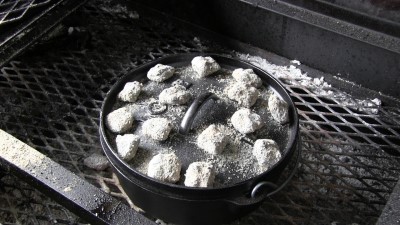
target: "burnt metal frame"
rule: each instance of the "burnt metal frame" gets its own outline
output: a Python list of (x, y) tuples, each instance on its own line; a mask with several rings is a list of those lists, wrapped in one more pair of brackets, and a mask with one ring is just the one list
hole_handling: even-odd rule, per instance
[[(112, 197), (66, 169), (46, 156), (13, 137), (0, 129), (0, 133), (2, 144), (0, 151), (0, 167), (7, 173), (11, 173), (17, 176), (64, 206), (87, 221), (94, 224), (109, 225), (118, 224), (122, 225), (137, 224), (150, 225), (157, 224), (129, 207), (120, 201)], [(32, 161), (32, 159), (41, 159), (37, 161)], [(21, 151), (23, 147), (24, 151)]]

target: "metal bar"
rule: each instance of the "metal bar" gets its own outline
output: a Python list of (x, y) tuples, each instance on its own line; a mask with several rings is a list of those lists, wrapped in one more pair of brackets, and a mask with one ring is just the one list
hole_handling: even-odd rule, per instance
[(11, 172), (53, 199), (64, 206), (68, 209), (87, 221), (94, 224), (146, 224), (150, 225), (156, 223), (150, 220), (143, 215), (136, 212), (124, 204), (67, 170), (63, 167), (46, 156), (34, 149), (2, 130), (0, 130), (0, 166), (7, 171)]

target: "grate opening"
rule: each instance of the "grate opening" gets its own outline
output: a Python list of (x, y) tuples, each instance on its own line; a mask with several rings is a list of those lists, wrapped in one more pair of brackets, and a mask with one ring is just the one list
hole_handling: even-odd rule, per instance
[(306, 102), (311, 103), (319, 103), (319, 101), (315, 99), (316, 98), (302, 96), (302, 97)]
[(375, 132), (368, 128), (364, 126), (355, 126), (355, 127), (359, 132), (367, 134), (375, 134)]
[(345, 108), (334, 106), (330, 106), (331, 109), (337, 113), (344, 114), (348, 114), (347, 110), (343, 109)]
[(333, 126), (326, 124), (320, 124), (319, 126), (323, 129), (327, 131), (337, 132), (335, 131), (337, 131)]
[(362, 124), (357, 118), (348, 116), (343, 116), (342, 114), (342, 118), (343, 118), (348, 122), (356, 124)]
[(357, 133), (357, 131), (356, 131), (352, 128), (348, 126), (340, 125), (335, 125), (342, 131), (348, 133)]
[[(324, 117), (328, 119), (330, 121), (336, 123), (343, 123), (343, 121), (339, 118), (335, 116), (331, 115), (324, 115)], [(319, 111), (321, 111), (320, 109)]]
[(310, 107), (303, 105), (298, 104), (297, 106), (296, 104), (297, 109), (305, 112), (313, 112), (313, 111)]
[(297, 87), (291, 87), (291, 90), (297, 93), (297, 94), (301, 94), (308, 95), (308, 91), (307, 93), (304, 89)]
[(331, 113), (331, 111), (325, 107), (317, 105), (312, 105), (313, 108), (320, 112), (329, 113)]

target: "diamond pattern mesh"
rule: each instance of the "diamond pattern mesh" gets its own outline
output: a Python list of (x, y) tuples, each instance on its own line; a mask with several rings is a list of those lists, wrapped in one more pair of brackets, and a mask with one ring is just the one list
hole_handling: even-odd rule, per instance
[[(0, 128), (17, 137), (91, 183), (132, 206), (131, 202), (127, 199), (110, 169), (100, 172), (88, 169), (83, 164), (83, 159), (94, 152), (101, 153), (98, 132), (99, 114), (102, 100), (114, 82), (128, 71), (144, 63), (169, 54), (189, 52), (214, 52), (231, 55), (231, 50), (226, 50), (210, 41), (199, 42), (191, 32), (177, 27), (167, 19), (159, 19), (143, 15), (137, 20), (114, 13), (99, 1), (92, 1), (80, 10), (79, 14), (85, 18), (85, 31), (88, 35), (76, 36), (54, 46), (47, 42), (38, 46), (0, 69)], [(233, 224), (335, 224), (374, 224), (379, 216), (400, 175), (400, 158), (389, 154), (399, 149), (400, 117), (397, 109), (382, 105), (378, 114), (363, 113), (342, 105), (334, 99), (317, 95), (306, 87), (292, 84), (286, 80), (282, 80), (297, 106), (301, 118), (302, 156), (299, 170), (289, 185), (276, 195), (266, 200), (260, 209)], [(0, 223), (5, 224), (42, 224), (53, 223), (78, 224), (82, 221), (65, 209), (10, 175), (6, 175), (0, 180), (3, 184), (0, 190)]]
[(39, 6), (45, 5), (46, 4), (50, 2), (52, 0), (1, 0), (0, 3), (0, 24), (9, 22), (21, 19), (25, 14), (27, 12)]

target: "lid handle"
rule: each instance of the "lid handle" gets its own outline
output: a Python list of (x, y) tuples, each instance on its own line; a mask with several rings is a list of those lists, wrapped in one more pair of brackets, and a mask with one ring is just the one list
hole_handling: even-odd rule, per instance
[(194, 119), (201, 108), (209, 99), (218, 100), (218, 97), (214, 94), (210, 92), (206, 93), (202, 94), (199, 96), (194, 100), (185, 114), (181, 122), (179, 129), (179, 133), (182, 134), (187, 134), (190, 130), (192, 126)]

